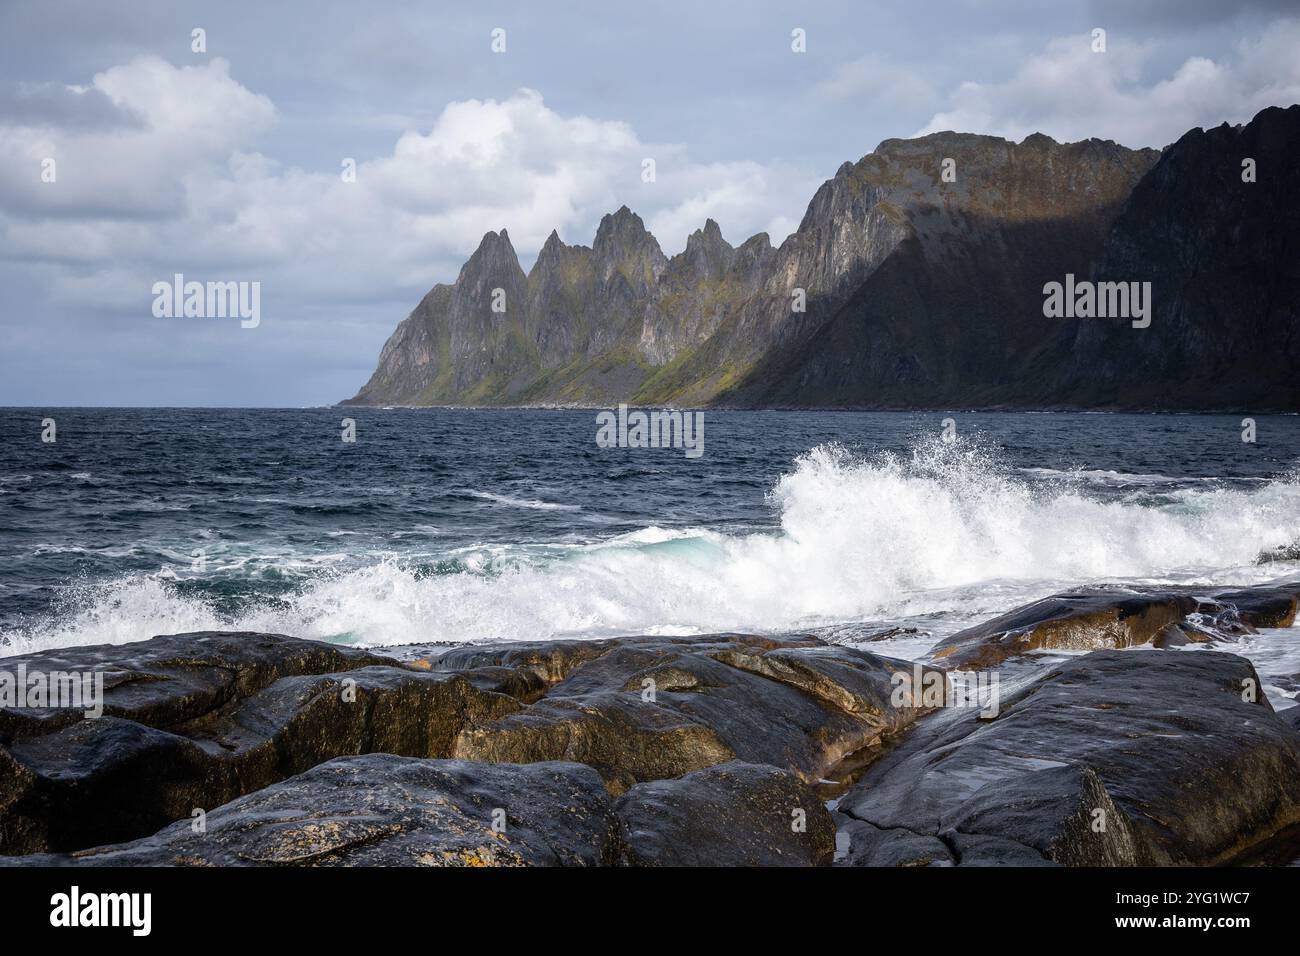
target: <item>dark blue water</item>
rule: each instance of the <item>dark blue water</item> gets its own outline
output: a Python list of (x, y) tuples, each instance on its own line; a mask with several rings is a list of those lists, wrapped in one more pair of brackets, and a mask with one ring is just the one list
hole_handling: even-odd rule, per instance
[[(1300, 417), (1258, 417), (1256, 443), (1243, 443), (1241, 417), (1059, 414), (706, 412), (704, 456), (691, 460), (679, 449), (600, 448), (590, 411), (63, 409), (0, 410), (0, 642), (8, 651), (51, 644), (134, 640), (165, 632), (215, 626), (253, 626), (330, 639), (381, 644), (742, 627), (769, 630), (967, 616), (1055, 586), (1098, 580), (1255, 581), (1290, 573), (1290, 566), (1255, 566), (1259, 551), (1300, 539), (1300, 487), (1292, 480), (1300, 442)], [(340, 440), (343, 416), (357, 421), (356, 443)], [(41, 442), (44, 417), (57, 421), (57, 442)], [(955, 421), (956, 441), (939, 440), (945, 417)]]

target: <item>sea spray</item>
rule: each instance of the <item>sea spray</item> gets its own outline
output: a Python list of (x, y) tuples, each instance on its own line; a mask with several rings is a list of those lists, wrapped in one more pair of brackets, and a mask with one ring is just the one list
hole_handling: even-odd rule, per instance
[(639, 633), (692, 633), (736, 629), (771, 633), (858, 621), (994, 613), (1057, 590), (1101, 581), (1247, 584), (1280, 572), (1252, 564), (1260, 552), (1300, 539), (1300, 485), (1292, 475), (1245, 490), (1216, 487), (1174, 489), (1137, 500), (1097, 498), (1080, 480), (1031, 480), (1015, 471), (993, 445), (965, 438), (949, 445), (936, 439), (916, 443), (908, 453), (862, 456), (836, 444), (819, 445), (798, 458), (767, 496), (780, 522), (774, 531), (740, 534), (701, 528), (647, 528), (593, 542), (497, 545), (444, 555), (451, 573), (428, 573), (429, 559), (396, 553), (359, 559), (353, 565), (316, 571), (293, 590), (229, 613), (158, 574), (135, 574), (73, 589), (62, 612), (0, 635), (0, 654), (75, 643), (121, 643), (158, 634), (226, 627), (379, 645), (434, 641), (496, 641)]

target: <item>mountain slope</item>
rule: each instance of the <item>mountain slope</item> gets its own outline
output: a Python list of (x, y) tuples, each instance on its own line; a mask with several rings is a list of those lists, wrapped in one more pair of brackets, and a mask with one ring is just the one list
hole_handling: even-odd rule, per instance
[[(1183, 409), (1300, 410), (1300, 218), (1300, 106), (1265, 109), (1246, 126), (1191, 130), (1165, 152), (1157, 166), (1138, 184), (1114, 226), (1096, 270), (1098, 280), (1150, 281), (1154, 303), (1151, 328), (1134, 330), (1125, 323), (1081, 322), (1057, 369), (1062, 388), (1083, 405)], [(1255, 161), (1256, 182), (1242, 181), (1244, 159)]]
[[(846, 163), (815, 194), (798, 228), (775, 250), (763, 233), (733, 248), (712, 219), (689, 237), (684, 252), (668, 259), (639, 217), (625, 207), (602, 219), (591, 247), (566, 245), (553, 232), (526, 277), (504, 230), (487, 234), (452, 286), (436, 286), (389, 339), (373, 376), (350, 404), (664, 404), (750, 407), (1155, 406), (1168, 399), (1180, 407), (1221, 407), (1249, 401), (1294, 408), (1300, 396), (1283, 373), (1296, 359), (1296, 222), (1297, 169), (1300, 108), (1265, 111), (1246, 127), (1190, 132), (1162, 154), (1097, 140), (1062, 145), (1038, 133), (1017, 144), (994, 137), (951, 133), (885, 142), (857, 163)], [(1126, 319), (1045, 319), (1043, 285), (1067, 275), (1153, 283), (1155, 312), (1151, 328), (1134, 330)], [(1259, 182), (1240, 183), (1241, 155), (1257, 158)], [(504, 312), (492, 311), (493, 290), (504, 292)]]

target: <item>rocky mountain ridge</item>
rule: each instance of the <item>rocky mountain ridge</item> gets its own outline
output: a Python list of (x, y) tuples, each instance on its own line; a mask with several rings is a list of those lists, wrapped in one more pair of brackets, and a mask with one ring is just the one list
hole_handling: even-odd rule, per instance
[[(1291, 331), (1300, 294), (1293, 210), (1300, 195), (1291, 149), (1300, 145), (1300, 106), (1262, 111), (1248, 126), (1191, 131), (1162, 153), (1095, 139), (1065, 145), (1037, 133), (1017, 144), (992, 136), (952, 133), (886, 141), (856, 163), (845, 163), (814, 195), (798, 228), (777, 247), (761, 233), (733, 247), (712, 218), (689, 237), (684, 251), (670, 258), (627, 206), (602, 218), (591, 246), (567, 245), (553, 231), (526, 275), (505, 230), (487, 233), (452, 285), (436, 285), (386, 342), (374, 375), (347, 405), (675, 405), (738, 407), (1166, 407), (1184, 409), (1300, 407), (1300, 390), (1286, 378), (1300, 341)], [(1043, 316), (1043, 285), (1067, 276), (1153, 282), (1154, 323), (1146, 330), (1112, 319), (1050, 319)], [(1243, 157), (1255, 159), (1257, 180), (1241, 178)]]

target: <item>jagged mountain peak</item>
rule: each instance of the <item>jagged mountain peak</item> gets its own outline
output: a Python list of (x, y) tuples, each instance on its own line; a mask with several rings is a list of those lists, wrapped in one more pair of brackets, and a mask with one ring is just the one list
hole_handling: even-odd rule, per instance
[(616, 212), (603, 216), (599, 223), (593, 245), (593, 250), (599, 255), (607, 252), (614, 248), (624, 248), (641, 244), (647, 240), (656, 241), (646, 228), (642, 218), (624, 204)]
[(523, 278), (523, 273), (516, 253), (511, 243), (506, 229), (502, 228), (499, 232), (486, 232), (478, 247), (463, 266), (455, 284), (462, 288), (480, 285), (487, 280), (515, 282)]
[(610, 282), (615, 275), (621, 275), (639, 295), (651, 289), (667, 265), (667, 260), (654, 236), (647, 230), (641, 217), (623, 205), (615, 213), (602, 216), (593, 244), (592, 249), (598, 263), (601, 281)]
[(560, 238), (557, 230), (553, 229), (540, 250), (537, 259), (537, 264), (557, 259), (569, 248)]
[[(1134, 377), (1162, 396), (1181, 381), (1178, 402), (1192, 408), (1223, 400), (1234, 380), (1242, 397), (1269, 394), (1296, 363), (1293, 342), (1295, 287), (1290, 220), (1274, 211), (1295, 207), (1294, 143), (1300, 139), (1300, 108), (1264, 110), (1249, 126), (1192, 130), (1162, 155), (1096, 138), (1065, 144), (1037, 132), (1017, 143), (993, 136), (945, 132), (882, 142), (873, 153), (843, 164), (815, 193), (798, 228), (775, 249), (763, 232), (733, 248), (711, 217), (687, 237), (684, 250), (669, 262), (640, 216), (625, 205), (601, 218), (592, 246), (565, 245), (552, 230), (525, 280), (505, 229), (485, 236), (454, 287), (438, 286), (392, 336), (370, 381), (353, 401), (362, 404), (700, 404), (754, 406), (950, 407), (981, 403), (1102, 404), (1145, 399)], [(1043, 322), (1043, 284), (1099, 271), (1125, 281), (1152, 271), (1160, 276), (1189, 274), (1177, 283), (1153, 281), (1157, 315), (1137, 350), (1128, 324), (1074, 328)], [(1201, 347), (1196, 360), (1215, 375), (1169, 374), (1161, 357)], [(1276, 352), (1247, 393), (1237, 372)], [(1259, 183), (1242, 181), (1243, 157), (1258, 159)], [(1255, 279), (1260, 261), (1277, 262), (1271, 286)], [(508, 294), (505, 316), (488, 308), (498, 286)], [(955, 178), (941, 175), (948, 157), (956, 161)], [(1064, 373), (1077, 365), (1083, 385)]]
[(708, 245), (727, 244), (723, 238), (719, 224), (713, 218), (707, 218), (703, 227), (696, 230), (688, 236), (687, 244), (688, 248), (694, 243), (698, 244), (703, 243)]
[(518, 259), (506, 229), (502, 228), (497, 232), (489, 231), (484, 234), (477, 248), (471, 257), (471, 261), (476, 257), (486, 256), (495, 257), (507, 254)]
[(1055, 139), (1041, 132), (1036, 131), (1023, 138), (1019, 144), (1020, 146), (1041, 147), (1053, 147), (1059, 145)]
[[(880, 142), (868, 156), (899, 156), (936, 151), (947, 148), (960, 149), (1009, 147), (1015, 145), (1012, 141), (995, 135), (959, 132), (948, 130), (934, 132), (912, 138), (888, 138)], [(1029, 139), (1039, 137), (1054, 144), (1050, 138), (1040, 133), (1030, 134)]]
[(530, 283), (535, 278), (545, 285), (551, 284), (552, 280), (563, 282), (581, 281), (590, 268), (591, 248), (579, 245), (568, 245), (561, 240), (557, 231), (553, 229), (541, 249), (529, 274)]
[(694, 250), (715, 250), (724, 249), (729, 251), (734, 248), (723, 238), (718, 222), (708, 217), (702, 229), (698, 229), (691, 233), (687, 239), (686, 250), (689, 255)]
[(716, 278), (725, 273), (730, 267), (735, 256), (735, 250), (723, 237), (719, 226), (715, 220), (709, 218), (702, 229), (696, 230), (688, 236), (685, 250), (683, 254), (695, 274), (701, 277)]

